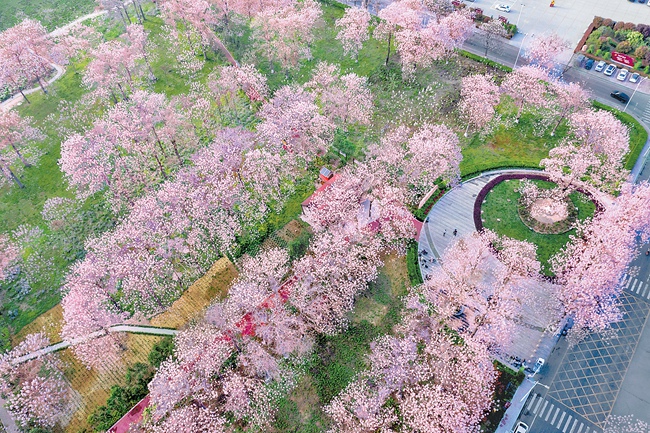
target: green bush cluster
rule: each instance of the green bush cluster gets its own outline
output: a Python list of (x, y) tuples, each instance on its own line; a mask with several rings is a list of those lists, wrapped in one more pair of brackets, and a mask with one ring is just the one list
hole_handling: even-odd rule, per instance
[(420, 272), (418, 256), (418, 245), (415, 241), (411, 241), (408, 247), (407, 252), (407, 270), (409, 279), (412, 285), (415, 286), (423, 283), (423, 279)]
[(154, 345), (148, 356), (148, 364), (140, 363), (136, 363), (128, 368), (125, 378), (125, 383), (121, 386), (115, 385), (111, 387), (110, 394), (106, 404), (98, 408), (89, 416), (88, 421), (91, 427), (97, 432), (102, 432), (107, 430), (112, 426), (134, 406), (148, 394), (148, 385), (154, 375), (156, 370), (164, 360), (172, 356), (173, 350), (173, 341), (172, 337), (165, 337)]

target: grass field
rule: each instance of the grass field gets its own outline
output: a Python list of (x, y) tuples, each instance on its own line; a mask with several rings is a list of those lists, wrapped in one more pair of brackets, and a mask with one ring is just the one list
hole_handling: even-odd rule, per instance
[[(575, 230), (555, 235), (545, 235), (537, 233), (528, 228), (521, 220), (518, 214), (517, 205), (520, 194), (516, 190), (520, 184), (520, 180), (509, 180), (497, 184), (487, 196), (482, 206), (484, 226), (498, 233), (519, 240), (525, 240), (537, 245), (537, 254), (546, 275), (552, 275), (548, 262), (549, 258), (558, 252), (568, 241), (570, 235), (575, 233)], [(582, 194), (575, 192), (570, 195), (571, 200), (578, 209), (578, 219), (583, 220), (593, 215), (595, 207), (591, 201), (585, 200)], [(538, 186), (549, 188), (555, 184), (542, 181), (534, 181)]]
[(94, 10), (97, 4), (94, 0), (2, 0), (0, 3), (0, 31), (4, 30), (27, 18), (38, 20), (50, 31)]

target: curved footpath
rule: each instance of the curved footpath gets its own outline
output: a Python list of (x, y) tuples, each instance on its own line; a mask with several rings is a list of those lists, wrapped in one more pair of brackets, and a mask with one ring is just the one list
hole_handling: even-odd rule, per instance
[[(477, 231), (475, 220), (475, 204), (485, 187), (492, 181), (503, 175), (540, 175), (543, 171), (530, 169), (505, 169), (486, 172), (461, 184), (448, 192), (436, 202), (428, 214), (420, 234), (418, 245), (420, 253), (425, 250), (427, 254), (420, 255), (419, 265), (423, 279), (431, 272), (441, 254), (458, 238)], [(548, 359), (558, 339), (554, 331), (546, 328), (550, 316), (536, 307), (535, 298), (542, 297), (554, 288), (548, 283), (540, 282), (524, 282), (532, 295), (530, 300), (521, 305), (521, 313), (526, 319), (516, 330), (517, 337), (504, 351), (508, 356), (528, 360), (527, 365), (532, 363), (539, 357)], [(512, 406), (519, 408), (522, 395), (527, 394), (532, 387), (532, 382), (527, 380), (519, 388), (512, 402)], [(499, 433), (508, 433), (512, 431), (517, 416), (505, 416), (498, 430)], [(512, 359), (507, 356), (499, 356), (499, 361), (512, 367), (517, 370), (519, 366), (512, 364)]]
[[(108, 10), (101, 10), (82, 16), (71, 22), (50, 32), (50, 36), (56, 37), (61, 35), (75, 25), (87, 20), (106, 14)], [(24, 99), (20, 92), (18, 92), (8, 99), (0, 103), (0, 109), (7, 111), (23, 102)], [(51, 65), (56, 69), (56, 74), (47, 81), (47, 86), (46, 87), (50, 85), (61, 77), (65, 71), (65, 69), (62, 65), (54, 64)], [(40, 86), (37, 86), (31, 89), (25, 90), (22, 92), (26, 95), (36, 92), (40, 90)]]
[[(504, 174), (528, 174), (539, 175), (543, 171), (531, 169), (505, 169), (486, 172), (474, 178), (467, 180), (448, 192), (435, 203), (427, 215), (418, 242), (420, 251), (424, 250), (428, 252), (420, 262), (420, 270), (424, 279), (429, 272), (433, 257), (438, 258), (451, 243), (458, 238), (477, 231), (474, 219), (474, 206), (478, 195), (490, 181)], [(458, 231), (454, 237), (454, 230)]]

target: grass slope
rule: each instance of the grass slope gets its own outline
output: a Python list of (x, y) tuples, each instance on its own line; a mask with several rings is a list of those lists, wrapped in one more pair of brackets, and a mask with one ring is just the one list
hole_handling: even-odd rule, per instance
[(94, 10), (96, 6), (96, 1), (92, 0), (2, 0), (0, 3), (0, 32), (16, 24), (26, 18), (34, 19), (39, 21), (50, 31)]

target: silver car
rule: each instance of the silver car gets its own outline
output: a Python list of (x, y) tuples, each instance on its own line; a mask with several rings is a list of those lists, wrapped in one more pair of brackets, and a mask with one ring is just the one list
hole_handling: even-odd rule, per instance
[(628, 75), (629, 71), (626, 69), (622, 69), (617, 76), (617, 80), (621, 81), (625, 81)]
[(607, 65), (605, 61), (599, 61), (594, 70), (597, 72), (602, 72), (606, 65)]
[(605, 70), (603, 75), (610, 76), (614, 73), (615, 69), (616, 71), (616, 66), (612, 64), (609, 64)]
[(641, 75), (637, 73), (633, 73), (632, 75), (631, 73), (629, 80), (631, 83), (635, 83), (639, 80), (640, 76)]

